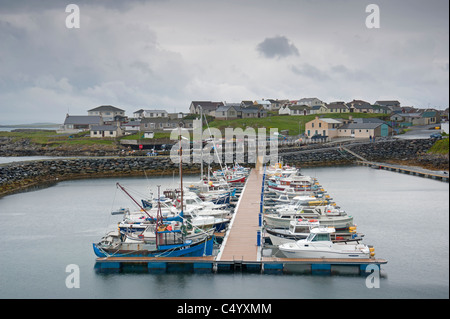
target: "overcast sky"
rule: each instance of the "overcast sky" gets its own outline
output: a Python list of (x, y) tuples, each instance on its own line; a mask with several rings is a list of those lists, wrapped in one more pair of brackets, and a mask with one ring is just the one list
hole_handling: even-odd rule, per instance
[[(220, 0), (138, 0), (130, 1), (108, 0), (71, 0), (80, 7), (80, 28), (67, 29), (65, 8), (70, 2), (54, 0), (0, 0), (0, 124), (47, 122), (63, 123), (66, 114), (87, 115), (87, 110), (102, 105), (111, 105), (124, 109), (129, 116), (138, 109), (164, 109), (170, 112), (187, 112), (191, 101), (202, 100), (235, 102), (268, 98), (293, 100), (308, 97), (316, 97), (326, 102), (360, 99), (373, 103), (377, 100), (399, 100), (404, 106), (447, 108), (449, 103), (449, 0), (369, 0)], [(366, 5), (376, 3), (380, 10), (380, 28), (366, 28)]]

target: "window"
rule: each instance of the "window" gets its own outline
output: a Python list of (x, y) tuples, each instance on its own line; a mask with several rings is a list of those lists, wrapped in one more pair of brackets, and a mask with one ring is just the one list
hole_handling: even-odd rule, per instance
[(321, 127), (321, 123), (319, 121), (319, 129)]
[(110, 131), (109, 134), (112, 135), (115, 133), (112, 131)]
[(312, 123), (312, 128), (314, 128), (314, 123)]

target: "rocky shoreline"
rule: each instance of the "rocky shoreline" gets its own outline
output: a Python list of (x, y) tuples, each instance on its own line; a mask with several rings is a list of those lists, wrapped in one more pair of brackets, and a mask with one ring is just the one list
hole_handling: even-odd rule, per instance
[[(0, 197), (9, 194), (30, 188), (55, 183), (59, 181), (84, 178), (93, 178), (131, 176), (156, 176), (178, 174), (179, 163), (175, 163), (168, 157), (159, 156), (155, 157), (144, 156), (140, 157), (118, 156), (116, 153), (114, 157), (105, 157), (69, 158), (31, 161), (27, 162), (14, 162), (0, 165)], [(448, 155), (438, 156), (426, 153), (433, 144), (433, 140), (393, 140), (374, 143), (364, 143), (348, 145), (348, 149), (370, 161), (398, 163), (405, 165), (422, 166), (429, 169), (442, 170), (448, 170)], [(289, 153), (285, 149), (279, 154), (284, 163), (301, 167), (352, 165), (356, 160), (355, 156), (336, 146), (320, 148), (316, 145), (309, 148), (291, 148)], [(200, 164), (183, 163), (183, 173), (200, 173)]]

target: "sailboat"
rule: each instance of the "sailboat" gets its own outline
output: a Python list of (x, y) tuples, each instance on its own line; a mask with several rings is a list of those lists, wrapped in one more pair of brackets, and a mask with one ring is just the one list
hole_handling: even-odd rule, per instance
[[(145, 230), (132, 236), (120, 233), (120, 231), (107, 233), (99, 243), (93, 243), (93, 249), (96, 256), (101, 257), (177, 257), (185, 256), (195, 257), (212, 255), (213, 250), (214, 236), (213, 230), (196, 230), (195, 236), (189, 236), (187, 229), (184, 224), (183, 211), (183, 204), (178, 217), (168, 221), (162, 216), (160, 202), (158, 202), (158, 210), (156, 219), (146, 212), (147, 211), (139, 203), (130, 196), (131, 198), (148, 216), (154, 223), (147, 226)], [(180, 161), (179, 165), (181, 189), (181, 204), (183, 201), (182, 151), (180, 142)], [(181, 134), (179, 134), (179, 141), (181, 142)]]

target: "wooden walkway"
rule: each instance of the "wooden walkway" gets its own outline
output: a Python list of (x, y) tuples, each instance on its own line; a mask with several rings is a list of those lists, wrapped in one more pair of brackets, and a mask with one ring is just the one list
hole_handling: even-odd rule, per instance
[(230, 224), (228, 232), (225, 237), (222, 246), (221, 251), (217, 257), (216, 261), (258, 261), (258, 255), (257, 236), (260, 229), (258, 220), (259, 216), (261, 196), (261, 190), (263, 177), (257, 169), (252, 169), (241, 195), (232, 220)]

